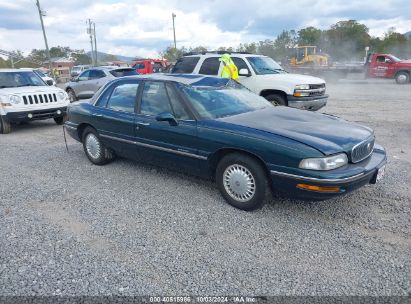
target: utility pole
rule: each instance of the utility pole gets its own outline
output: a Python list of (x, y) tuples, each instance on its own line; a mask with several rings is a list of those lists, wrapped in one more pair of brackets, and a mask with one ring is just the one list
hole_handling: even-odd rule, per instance
[(43, 20), (43, 16), (45, 16), (44, 12), (41, 9), (40, 5), (39, 0), (36, 0), (36, 3), (38, 10), (41, 23), (42, 30), (45, 43), (46, 49), (46, 53), (49, 63), (49, 72), (52, 73), (52, 70), (51, 59), (48, 44), (46, 35)]
[(88, 19), (88, 23), (89, 27), (88, 26), (87, 32), (90, 36), (91, 52), (91, 62), (93, 66), (95, 66), (94, 55), (95, 57), (93, 43), (93, 38), (91, 24), (91, 19)]
[(176, 41), (175, 26), (175, 22), (174, 20), (176, 16), (176, 14), (172, 13), (173, 28), (174, 40), (174, 48), (177, 49), (176, 45)]
[(93, 22), (93, 27), (94, 41), (95, 57), (95, 62), (97, 66), (98, 64), (98, 54), (97, 50), (96, 35), (95, 22)]

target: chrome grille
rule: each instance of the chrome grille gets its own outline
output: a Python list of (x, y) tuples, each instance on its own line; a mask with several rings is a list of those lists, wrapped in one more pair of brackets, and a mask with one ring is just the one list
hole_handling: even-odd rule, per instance
[(57, 96), (55, 93), (43, 94), (45, 93), (41, 94), (37, 94), (23, 95), (23, 101), (25, 105), (42, 104), (52, 103), (57, 102)]
[(374, 147), (375, 139), (376, 138), (372, 137), (360, 143), (353, 147), (351, 154), (351, 160), (354, 164), (355, 163), (359, 162), (365, 159), (369, 156), (370, 156), (373, 151)]
[(309, 96), (323, 96), (325, 94), (326, 88), (325, 83), (321, 83), (323, 84), (310, 84), (309, 87)]

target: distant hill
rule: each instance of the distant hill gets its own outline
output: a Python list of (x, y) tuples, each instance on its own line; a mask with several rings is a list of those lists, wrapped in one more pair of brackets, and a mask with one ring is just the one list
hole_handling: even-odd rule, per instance
[(409, 31), (404, 34), (408, 39), (411, 39), (411, 31)]
[[(127, 62), (131, 62), (132, 61), (136, 58), (140, 58), (139, 56), (131, 57), (127, 56), (110, 54), (103, 52), (97, 51), (98, 61), (109, 61), (118, 60)], [(86, 53), (89, 57), (91, 56), (91, 52), (90, 51)]]

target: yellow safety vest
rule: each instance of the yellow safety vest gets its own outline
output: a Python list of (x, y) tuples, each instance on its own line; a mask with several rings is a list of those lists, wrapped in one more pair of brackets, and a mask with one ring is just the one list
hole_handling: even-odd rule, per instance
[(230, 64), (223, 65), (223, 68), (220, 74), (220, 77), (225, 78), (230, 78), (236, 80), (237, 80), (239, 76), (238, 74), (238, 70), (235, 64), (234, 63), (230, 63)]

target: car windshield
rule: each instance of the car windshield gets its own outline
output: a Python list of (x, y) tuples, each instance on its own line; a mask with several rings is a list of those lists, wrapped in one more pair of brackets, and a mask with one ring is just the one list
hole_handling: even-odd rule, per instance
[(40, 70), (35, 70), (33, 71), (41, 77), (48, 77)]
[(395, 62), (399, 62), (402, 60), (397, 57), (393, 55), (390, 55), (390, 56)]
[(133, 69), (130, 68), (126, 69), (121, 69), (111, 70), (110, 72), (113, 76), (118, 77), (129, 76), (138, 75), (138, 73)]
[(22, 72), (18, 71), (20, 72), (0, 72), (0, 88), (22, 87), (27, 86), (45, 86), (46, 84), (37, 74), (31, 71)]
[(218, 87), (220, 88), (212, 87), (182, 86), (182, 89), (185, 93), (193, 106), (203, 119), (210, 119), (219, 118), (236, 115), (243, 113), (249, 112), (268, 107), (272, 107), (273, 105), (263, 98), (244, 88), (235, 87), (230, 85), (231, 86)]
[(267, 74), (275, 74), (284, 73), (285, 71), (279, 64), (272, 59), (268, 57), (247, 57), (247, 58), (250, 63), (256, 74), (262, 75)]

